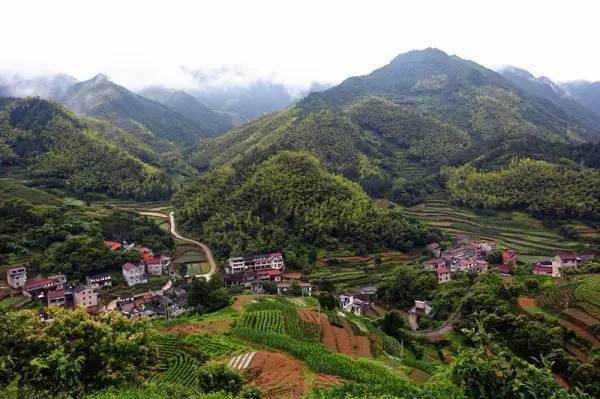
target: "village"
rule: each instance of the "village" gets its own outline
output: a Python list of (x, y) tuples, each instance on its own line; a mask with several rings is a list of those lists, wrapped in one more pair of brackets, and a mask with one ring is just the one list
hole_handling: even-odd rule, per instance
[[(63, 273), (29, 279), (27, 266), (12, 267), (6, 271), (6, 282), (14, 291), (19, 291), (22, 296), (40, 305), (68, 307), (83, 306), (92, 314), (111, 311), (117, 311), (129, 318), (143, 317), (174, 317), (185, 312), (187, 305), (185, 288), (173, 281), (190, 280), (193, 276), (181, 274), (169, 255), (155, 254), (151, 248), (123, 242), (110, 240), (103, 243), (112, 252), (139, 254), (139, 261), (123, 263), (121, 270), (123, 289), (117, 297), (106, 301), (105, 293), (116, 285), (112, 274), (106, 273), (88, 275), (83, 282), (70, 282)], [(223, 264), (223, 284), (230, 289), (248, 291), (254, 295), (312, 296), (318, 293), (310, 280), (302, 272), (286, 270), (283, 252), (229, 258)], [(423, 269), (435, 273), (439, 285), (450, 282), (457, 273), (480, 273), (495, 268), (504, 276), (511, 276), (516, 268), (519, 255), (516, 250), (509, 248), (498, 249), (497, 243), (490, 241), (477, 241), (465, 236), (458, 236), (452, 247), (444, 248), (438, 242), (426, 245), (425, 252), (429, 258), (420, 264)], [(378, 286), (367, 285), (337, 294), (336, 299), (339, 309), (357, 316), (378, 315), (372, 310), (376, 307)], [(593, 255), (578, 255), (572, 251), (561, 251), (551, 259), (539, 261), (532, 265), (532, 274), (559, 277), (569, 268), (576, 268), (585, 262), (592, 259)], [(420, 316), (429, 315), (432, 309), (432, 303), (423, 298), (414, 300), (414, 306), (408, 310), (411, 329), (417, 330)], [(142, 286), (159, 279), (165, 283), (156, 289), (136, 291), (136, 286)], [(490, 256), (495, 253), (500, 255), (500, 263), (490, 264)]]

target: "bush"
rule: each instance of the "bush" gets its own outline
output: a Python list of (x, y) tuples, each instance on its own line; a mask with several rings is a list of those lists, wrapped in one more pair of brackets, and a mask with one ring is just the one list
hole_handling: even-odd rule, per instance
[(220, 363), (210, 363), (200, 367), (198, 374), (198, 383), (201, 390), (206, 393), (223, 391), (224, 392), (236, 395), (240, 392), (244, 382), (242, 375), (225, 365)]

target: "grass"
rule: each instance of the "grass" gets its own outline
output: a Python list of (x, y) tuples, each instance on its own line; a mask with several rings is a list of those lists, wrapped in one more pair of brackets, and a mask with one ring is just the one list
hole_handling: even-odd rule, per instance
[(25, 297), (26, 296), (19, 295), (17, 296), (11, 297), (7, 297), (1, 300), (0, 301), (0, 309), (4, 310), (11, 309), (15, 309), (20, 308), (28, 302), (30, 301), (30, 299)]
[(431, 197), (423, 203), (413, 207), (407, 208), (399, 207), (404, 215), (431, 224), (450, 234), (463, 233), (468, 235), (475, 239), (483, 239), (496, 241), (502, 246), (512, 247), (519, 251), (521, 260), (528, 262), (533, 262), (545, 257), (553, 256), (560, 249), (585, 250), (585, 242), (567, 239), (561, 236), (556, 229), (550, 229), (542, 225), (540, 221), (523, 212), (511, 212), (501, 211), (490, 214), (482, 214), (470, 209), (452, 205), (442, 193)]

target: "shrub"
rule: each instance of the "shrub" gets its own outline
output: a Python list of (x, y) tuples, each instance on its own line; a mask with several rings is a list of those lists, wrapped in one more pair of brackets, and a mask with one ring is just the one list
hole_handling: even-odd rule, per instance
[(206, 393), (223, 391), (224, 392), (236, 395), (240, 392), (244, 382), (243, 377), (237, 372), (223, 364), (216, 363), (214, 364), (207, 364), (201, 367), (198, 372), (198, 383), (201, 390)]

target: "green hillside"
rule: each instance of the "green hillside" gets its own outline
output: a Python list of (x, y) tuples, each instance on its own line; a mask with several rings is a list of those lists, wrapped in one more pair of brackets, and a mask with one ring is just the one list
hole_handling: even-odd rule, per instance
[[(99, 132), (107, 129), (97, 124), (83, 121), (56, 104), (35, 98), (27, 99), (3, 99), (0, 103), (0, 163), (9, 165), (14, 164), (27, 167), (29, 175), (36, 179), (38, 183), (50, 187), (63, 187), (80, 195), (91, 192), (104, 193), (113, 196), (152, 200), (157, 200), (170, 196), (172, 183), (170, 178), (156, 167), (142, 161), (134, 155), (135, 151), (125, 151)], [(130, 149), (137, 148), (137, 155), (150, 158), (153, 151), (127, 136), (120, 136), (124, 141), (128, 141)], [(97, 125), (101, 129), (93, 130)]]
[(288, 264), (301, 266), (312, 262), (316, 256), (315, 248), (335, 249), (341, 245), (358, 251), (373, 250), (377, 248), (392, 248), (407, 250), (416, 245), (424, 245), (437, 236), (421, 224), (412, 224), (399, 215), (380, 208), (355, 184), (342, 177), (327, 172), (321, 162), (307, 153), (282, 152), (250, 168), (223, 167), (201, 177), (177, 193), (174, 200), (178, 224), (187, 230), (204, 238), (218, 255), (240, 254), (279, 250), (286, 251)]
[(321, 159), (330, 171), (341, 174), (361, 185), (369, 195), (411, 205), (419, 201), (444, 184), (438, 173), (443, 166), (461, 166), (471, 162), (481, 169), (496, 169), (506, 167), (515, 156), (542, 159), (575, 167), (576, 163), (584, 163), (594, 167), (598, 164), (597, 157), (585, 142), (599, 137), (597, 132), (548, 100), (529, 95), (497, 73), (472, 62), (432, 49), (401, 54), (387, 65), (365, 76), (353, 77), (326, 91), (312, 94), (286, 110), (267, 115), (234, 129), (220, 137), (203, 140), (192, 158), (194, 164), (201, 172), (226, 165), (253, 165), (282, 150), (307, 151)]

